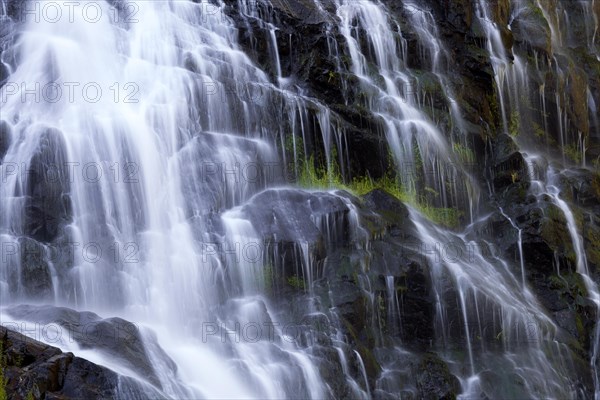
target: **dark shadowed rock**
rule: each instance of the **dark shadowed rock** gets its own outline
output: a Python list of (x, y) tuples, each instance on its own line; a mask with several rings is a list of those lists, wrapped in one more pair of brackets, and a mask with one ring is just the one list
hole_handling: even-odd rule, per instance
[[(56, 324), (67, 330), (71, 338), (83, 349), (94, 349), (117, 361), (154, 385), (160, 388), (160, 381), (144, 345), (142, 334), (136, 325), (120, 318), (113, 318), (103, 319), (91, 312), (80, 312), (66, 308), (50, 306), (39, 306), (19, 305), (7, 310), (8, 314), (17, 319), (43, 324)], [(153, 347), (159, 349), (161, 358), (171, 369), (171, 373), (175, 373), (176, 365), (160, 348), (157, 343)], [(150, 339), (156, 341), (155, 337)]]
[(3, 363), (2, 368), (6, 382), (5, 389), (9, 399), (23, 400), (31, 396), (36, 400), (41, 399), (83, 399), (116, 398), (122, 390), (141, 398), (159, 398), (163, 396), (159, 391), (146, 384), (129, 377), (121, 376), (111, 370), (75, 356), (71, 353), (64, 353), (59, 349), (37, 341), (0, 325), (0, 346)]
[(61, 132), (52, 128), (47, 128), (40, 135), (39, 144), (29, 163), (27, 170), (26, 192), (27, 198), (25, 205), (25, 233), (38, 241), (48, 243), (58, 237), (63, 226), (71, 220), (71, 207), (69, 193), (70, 189), (68, 167), (64, 141)]
[[(10, 136), (11, 132), (10, 127), (6, 121), (0, 120), (0, 165), (3, 159), (7, 152), (10, 145), (11, 138)], [(0, 72), (0, 82), (2, 81), (1, 70)]]
[(18, 239), (21, 260), (20, 267), (21, 284), (27, 298), (41, 300), (53, 299), (53, 287), (50, 269), (47, 259), (45, 246), (34, 240), (24, 237)]
[(310, 244), (316, 244), (323, 240), (323, 236), (328, 230), (332, 232), (339, 231), (344, 232), (344, 226), (347, 222), (348, 207), (341, 197), (325, 192), (311, 192), (294, 189), (271, 189), (258, 194), (242, 207), (242, 212), (251, 222), (260, 235), (264, 238), (280, 242), (306, 242)]
[(415, 373), (417, 388), (420, 394), (420, 398), (427, 399), (443, 399), (448, 400), (455, 399), (461, 391), (458, 379), (450, 373), (448, 366), (434, 354), (427, 353), (423, 358), (420, 364), (418, 365)]
[(382, 189), (376, 189), (363, 196), (364, 204), (367, 208), (379, 214), (392, 226), (399, 227), (408, 222), (409, 216), (408, 208), (399, 200), (395, 197)]

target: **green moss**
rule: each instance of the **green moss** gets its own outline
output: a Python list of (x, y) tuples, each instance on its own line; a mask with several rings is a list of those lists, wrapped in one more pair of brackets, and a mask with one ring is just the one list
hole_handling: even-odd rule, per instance
[(589, 226), (585, 231), (586, 247), (586, 251), (588, 262), (600, 268), (600, 229), (593, 226)]
[(540, 235), (549, 246), (553, 249), (558, 249), (562, 251), (566, 258), (574, 263), (576, 262), (576, 255), (571, 242), (569, 233), (566, 226), (567, 223), (563, 213), (560, 209), (553, 204), (549, 204), (545, 210), (545, 217), (542, 219)]
[(583, 134), (586, 138), (589, 134), (589, 114), (587, 96), (587, 82), (585, 78), (586, 74), (572, 62), (569, 65), (568, 87), (570, 102), (570, 112), (572, 115), (572, 121)]
[(518, 136), (520, 131), (520, 119), (519, 114), (517, 111), (513, 111), (510, 118), (508, 130), (509, 130), (509, 134), (514, 137)]
[(535, 137), (539, 138), (543, 138), (545, 135), (545, 131), (541, 128), (539, 124), (534, 121), (532, 123), (533, 134), (534, 132)]
[(454, 152), (462, 163), (467, 163), (469, 164), (474, 162), (475, 161), (475, 157), (473, 151), (469, 148), (459, 143), (453, 143), (452, 147)]
[(568, 144), (570, 145), (565, 146), (564, 151), (565, 155), (570, 158), (570, 159), (576, 163), (581, 163), (582, 157), (581, 152), (579, 152), (576, 146), (572, 144)]
[(305, 158), (304, 144), (302, 136), (291, 135), (285, 136), (284, 149), (285, 153), (288, 158), (293, 160), (297, 160), (302, 163)]
[(552, 288), (558, 292), (560, 297), (566, 301), (572, 308), (582, 304), (583, 300), (588, 297), (587, 290), (584, 282), (581, 276), (577, 273), (567, 273), (560, 276), (556, 275), (550, 275), (549, 280)]
[(408, 287), (403, 285), (397, 285), (396, 288), (395, 287), (397, 293), (401, 295), (407, 292), (408, 291)]
[(295, 275), (293, 276), (288, 277), (287, 281), (288, 285), (296, 289), (300, 290), (304, 290), (306, 286), (304, 280)]
[(427, 218), (436, 224), (451, 228), (455, 228), (459, 226), (460, 217), (462, 216), (462, 212), (452, 208), (444, 208), (432, 206), (422, 199), (418, 199), (415, 193), (403, 190), (396, 180), (388, 176), (386, 176), (381, 179), (374, 181), (367, 177), (356, 178), (349, 187), (350, 191), (358, 195), (363, 195), (373, 190), (378, 189), (384, 190), (404, 203), (411, 205), (420, 212)]
[[(359, 196), (363, 195), (375, 189), (382, 189), (401, 201), (414, 207), (430, 220), (435, 223), (450, 228), (455, 228), (459, 226), (459, 222), (462, 212), (456, 209), (435, 207), (430, 205), (425, 198), (420, 198), (413, 192), (404, 189), (394, 176), (392, 168), (382, 178), (375, 180), (367, 176), (355, 177), (351, 183), (346, 183), (341, 175), (336, 159), (335, 151), (332, 151), (332, 161), (329, 166), (317, 165), (312, 156), (307, 160), (302, 160), (302, 165), (297, 183), (303, 188), (327, 190), (335, 188), (345, 190)], [(418, 146), (416, 146), (415, 157), (417, 164), (422, 162)], [(469, 149), (462, 147), (463, 156), (474, 157)], [(425, 188), (429, 193), (437, 196), (437, 192), (430, 188)]]
[(4, 372), (6, 364), (5, 362), (4, 349), (4, 342), (0, 340), (0, 400), (7, 400), (8, 398), (7, 391), (6, 393), (7, 378), (4, 377)]
[(349, 189), (345, 184), (340, 172), (337, 162), (331, 162), (329, 168), (322, 166), (316, 166), (312, 155), (307, 161), (302, 163), (300, 174), (298, 178), (298, 183), (301, 187), (316, 189), (324, 189), (337, 188), (349, 190)]
[(500, 109), (497, 97), (498, 90), (495, 81), (493, 83), (493, 91), (486, 96), (490, 114), (488, 120), (489, 118), (491, 132), (494, 136), (496, 133), (498, 118), (500, 114)]
[(581, 316), (579, 313), (576, 313), (575, 318), (576, 327), (579, 337), (581, 337), (585, 335), (585, 329), (582, 317)]
[(374, 377), (379, 375), (382, 369), (377, 360), (370, 350), (365, 345), (359, 345), (356, 349), (360, 356), (364, 364), (367, 375), (368, 376)]

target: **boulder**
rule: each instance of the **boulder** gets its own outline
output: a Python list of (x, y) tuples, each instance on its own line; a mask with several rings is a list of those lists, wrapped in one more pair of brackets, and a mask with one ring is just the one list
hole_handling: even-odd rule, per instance
[(438, 399), (451, 400), (456, 399), (457, 395), (461, 393), (460, 381), (451, 373), (446, 363), (441, 360), (438, 356), (432, 353), (426, 353), (419, 364), (417, 365), (414, 373), (416, 378), (416, 384), (419, 394), (419, 398), (428, 399)]
[(154, 367), (154, 362), (146, 351), (145, 339), (153, 341), (152, 348), (159, 349), (159, 359), (170, 368), (170, 373), (175, 375), (176, 365), (162, 350), (152, 335), (142, 336), (139, 326), (120, 318), (111, 318), (103, 319), (92, 312), (81, 312), (63, 307), (20, 305), (7, 309), (7, 313), (15, 319), (27, 321), (45, 325), (51, 324), (59, 326), (66, 330), (65, 335), (68, 333), (69, 340), (73, 340), (83, 349), (92, 349), (104, 354), (145, 379), (156, 387), (161, 387), (160, 380)]
[(29, 398), (37, 399), (98, 398), (115, 398), (124, 391), (141, 398), (154, 398), (165, 397), (162, 393), (151, 386), (129, 377), (121, 376), (107, 368), (75, 356), (71, 353), (63, 353), (60, 349), (44, 344), (0, 325), (0, 354), (2, 361), (2, 374), (5, 381), (4, 389), (9, 399), (22, 400)]

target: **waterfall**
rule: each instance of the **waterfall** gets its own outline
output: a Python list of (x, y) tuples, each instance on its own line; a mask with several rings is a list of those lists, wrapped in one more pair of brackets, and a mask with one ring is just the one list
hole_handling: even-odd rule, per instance
[[(277, 159), (271, 122), (278, 120), (255, 99), (264, 91), (263, 102), (281, 93), (237, 46), (233, 23), (222, 11), (223, 5), (189, 1), (135, 2), (135, 21), (120, 23), (110, 2), (94, 2), (103, 18), (93, 25), (86, 20), (85, 14), (75, 13), (74, 21), (25, 21), (15, 46), (21, 58), (7, 85), (3, 87), (2, 119), (10, 125), (11, 144), (2, 164), (2, 206), (0, 224), (3, 240), (19, 241), (30, 234), (60, 253), (65, 245), (75, 243), (72, 265), (55, 265), (52, 274), (54, 291), (42, 300), (89, 310), (117, 314), (154, 328), (162, 345), (175, 360), (186, 387), (194, 397), (323, 397), (326, 390), (309, 355), (299, 352), (291, 341), (278, 345), (262, 337), (264, 347), (230, 341), (210, 343), (225, 323), (217, 308), (223, 296), (232, 295), (227, 318), (243, 324), (273, 321), (265, 298), (248, 298), (247, 302), (237, 301), (236, 296), (252, 295), (249, 282), (262, 274), (263, 264), (245, 270), (246, 264), (238, 265), (242, 273), (231, 288), (223, 277), (227, 266), (207, 244), (221, 245), (212, 239), (210, 213), (239, 205), (267, 184), (273, 184), (277, 175), (255, 180), (245, 178), (243, 168)], [(26, 225), (37, 194), (32, 182), (38, 175), (22, 175), (21, 170), (45, 173), (49, 165), (60, 174), (43, 195), (63, 212), (64, 237), (55, 237), (52, 232), (33, 231)], [(57, 95), (57, 102), (41, 100), (27, 93), (38, 85), (60, 90), (74, 81), (74, 99)], [(243, 246), (253, 230), (247, 223), (235, 225), (228, 216), (223, 216), (228, 240)], [(28, 300), (17, 283), (10, 301)], [(279, 101), (298, 104), (301, 99), (281, 97)], [(164, 395), (178, 397), (182, 392), (165, 389)], [(3, 269), (3, 287), (12, 284)], [(68, 15), (67, 5), (58, 2), (64, 15)], [(238, 281), (244, 291), (235, 292)], [(223, 357), (224, 351), (237, 357)]]
[[(543, 196), (548, 196), (561, 211), (566, 219), (566, 225), (576, 257), (576, 269), (583, 279), (589, 298), (598, 308), (598, 287), (591, 277), (587, 265), (585, 248), (570, 206), (560, 196), (560, 174), (552, 162), (559, 162), (563, 165), (576, 164), (586, 165), (585, 144), (582, 144), (582, 136), (587, 136), (583, 141), (590, 141), (590, 131), (583, 135), (579, 124), (571, 120), (566, 109), (574, 98), (559, 91), (555, 92), (557, 130), (548, 122), (545, 87), (547, 83), (539, 81), (544, 71), (536, 53), (535, 63), (523, 60), (516, 52), (516, 46), (511, 49), (513, 54), (506, 54), (500, 27), (492, 16), (493, 3), (482, 0), (477, 3), (477, 18), (484, 28), (487, 39), (487, 47), (494, 70), (498, 96), (502, 113), (502, 123), (505, 133), (511, 135), (521, 151), (530, 185), (529, 191), (536, 196), (538, 203)], [(557, 56), (570, 57), (568, 46), (573, 45), (569, 28), (565, 29), (571, 17), (560, 0), (551, 5), (543, 1), (532, 2), (513, 0), (510, 5), (509, 31), (516, 20), (525, 23), (534, 14), (545, 23), (549, 31), (548, 45), (554, 55), (552, 59), (542, 60), (543, 64), (556, 75), (556, 87), (566, 87), (564, 80), (575, 79), (573, 72), (564, 67)], [(595, 2), (581, 2), (580, 16), (572, 18), (581, 18), (585, 37), (591, 54), (597, 54), (598, 49), (595, 45), (597, 25), (597, 15), (593, 10)], [(595, 398), (599, 397), (597, 362), (600, 319), (596, 310), (596, 327), (592, 340), (590, 361), (594, 379)], [(522, 243), (522, 231), (501, 207), (500, 212), (518, 232), (518, 245), (523, 281), (525, 285), (525, 276)], [(559, 141), (559, 152), (547, 145), (552, 135)], [(595, 119), (595, 111), (588, 118), (587, 111), (582, 120)], [(539, 143), (540, 135), (545, 140), (546, 146), (542, 147)], [(538, 96), (533, 88), (539, 84)], [(539, 106), (538, 111), (531, 104)], [(591, 100), (586, 97), (586, 104)], [(538, 123), (545, 128), (540, 129)]]
[[(144, 368), (123, 355), (76, 341), (46, 342), (118, 373), (118, 398), (432, 398), (457, 394), (459, 398), (580, 398), (591, 384), (579, 375), (584, 351), (535, 288), (530, 255), (533, 229), (520, 211), (537, 207), (546, 219), (549, 204), (560, 210), (573, 263), (553, 248), (558, 276), (572, 265), (583, 280), (587, 299), (594, 304), (596, 322), (588, 356), (596, 398), (600, 400), (600, 294), (582, 220), (567, 189), (569, 174), (590, 173), (599, 131), (595, 86), (582, 77), (574, 51), (599, 60), (597, 0), (566, 8), (560, 1), (512, 0), (502, 6), (490, 0), (478, 0), (468, 5), (469, 45), (490, 66), (476, 81), (494, 91), (465, 101), (456, 53), (439, 18), (449, 5), (432, 2), (368, 0), (201, 0), (52, 2), (0, 0), (0, 245), (0, 322), (23, 327), (53, 323), (52, 315), (65, 315), (95, 324), (128, 320), (137, 330)], [(297, 55), (298, 39), (325, 41), (330, 62)], [(486, 123), (471, 103), (497, 98), (496, 127)], [(548, 40), (510, 39), (526, 23), (547, 32)], [(508, 168), (488, 143), (504, 143)], [(443, 381), (445, 392), (431, 391), (429, 379)], [(495, 237), (497, 226), (507, 226), (508, 237)], [(489, 199), (479, 188), (489, 186)]]
[[(455, 197), (456, 193), (469, 192), (476, 189), (470, 187), (473, 183), (463, 165), (452, 152), (449, 144), (440, 130), (428, 116), (418, 108), (423, 107), (418, 101), (417, 79), (407, 67), (407, 60), (403, 56), (405, 43), (401, 35), (401, 29), (382, 5), (364, 0), (358, 1), (343, 1), (338, 4), (337, 14), (341, 22), (340, 30), (346, 41), (352, 61), (352, 71), (358, 77), (365, 96), (364, 105), (373, 111), (381, 120), (385, 127), (385, 134), (393, 154), (401, 181), (401, 185), (408, 193), (423, 196), (427, 188), (436, 194), (436, 203), (446, 207), (453, 205), (460, 207), (470, 203), (476, 196), (467, 198)], [(438, 60), (442, 51), (438, 46), (435, 31), (423, 33), (423, 43), (434, 40), (430, 54), (433, 69), (445, 90), (451, 92), (442, 76)], [(450, 95), (450, 107), (460, 126), (461, 120)], [(365, 35), (368, 48), (362, 48), (361, 35)], [(447, 182), (454, 186), (454, 190), (448, 193)], [(458, 191), (456, 187), (459, 182), (464, 185)], [(422, 14), (426, 20), (425, 10), (414, 14)], [(416, 23), (423, 24), (423, 20), (414, 19)], [(417, 177), (421, 175), (425, 177), (421, 180)], [(431, 24), (431, 15), (427, 21)]]

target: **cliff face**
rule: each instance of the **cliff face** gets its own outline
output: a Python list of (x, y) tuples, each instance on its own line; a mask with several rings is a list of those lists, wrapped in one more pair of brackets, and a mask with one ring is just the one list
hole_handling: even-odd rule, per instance
[[(531, 194), (538, 168), (527, 156), (537, 152), (563, 170), (558, 181), (561, 192), (575, 213), (591, 273), (597, 281), (600, 198), (598, 101), (600, 94), (599, 44), (590, 30), (597, 29), (598, 3), (562, 1), (424, 1), (415, 6), (406, 1), (382, 1), (392, 27), (400, 31), (403, 41), (397, 43), (408, 69), (418, 78), (415, 89), (422, 97), (424, 110), (449, 140), (461, 135), (470, 155), (471, 172), (482, 189), (479, 212), (491, 214), (484, 223), (474, 225), (473, 232), (495, 246), (496, 251), (519, 265), (518, 232), (521, 236), (525, 280), (561, 331), (561, 341), (567, 343), (574, 355), (580, 393), (593, 394), (592, 372), (589, 367), (597, 313), (576, 270), (576, 258), (565, 218), (550, 198), (540, 198)], [(346, 135), (348, 160), (346, 179), (368, 175), (376, 180), (386, 174), (393, 160), (386, 149), (385, 122), (372, 112), (361, 91), (360, 78), (352, 71), (351, 55), (339, 25), (339, 13), (334, 3), (324, 1), (319, 9), (309, 2), (276, 0), (266, 5), (259, 3), (253, 16), (240, 20), (238, 2), (227, 2), (227, 14), (237, 22), (243, 48), (256, 62), (275, 77), (269, 28), (275, 30), (282, 75), (296, 77), (295, 83), (335, 112)], [(385, 329), (386, 334), (399, 338), (420, 354), (435, 350), (435, 304), (429, 264), (402, 256), (416, 252), (401, 248), (411, 241), (398, 233), (396, 222), (387, 220), (387, 228), (372, 242), (373, 254), (369, 266), (376, 295), (387, 300), (384, 277), (391, 272), (401, 305), (401, 332)], [(358, 281), (331, 272), (329, 284), (336, 290), (356, 294), (345, 302), (343, 315), (356, 347), (377, 348), (379, 323), (369, 325), (372, 309), (363, 305)], [(436, 68), (421, 31), (414, 18), (426, 13), (439, 41), (439, 64)], [(489, 6), (487, 18), (497, 28), (501, 46), (494, 48), (481, 17), (481, 4)], [(357, 41), (370, 50), (368, 63), (377, 63), (377, 51), (355, 18)], [(463, 119), (460, 127), (453, 121), (447, 91), (442, 86), (450, 87)], [(375, 196), (370, 209), (383, 215), (396, 214), (380, 210), (389, 207), (388, 200)], [(367, 371), (371, 380), (380, 375), (382, 358), (366, 357), (374, 363)], [(437, 382), (450, 393), (456, 393), (453, 384)], [(506, 64), (493, 59), (494, 53), (504, 53)], [(418, 385), (416, 397), (427, 396)], [(392, 305), (382, 304), (383, 316)], [(319, 144), (320, 137), (310, 139)]]

